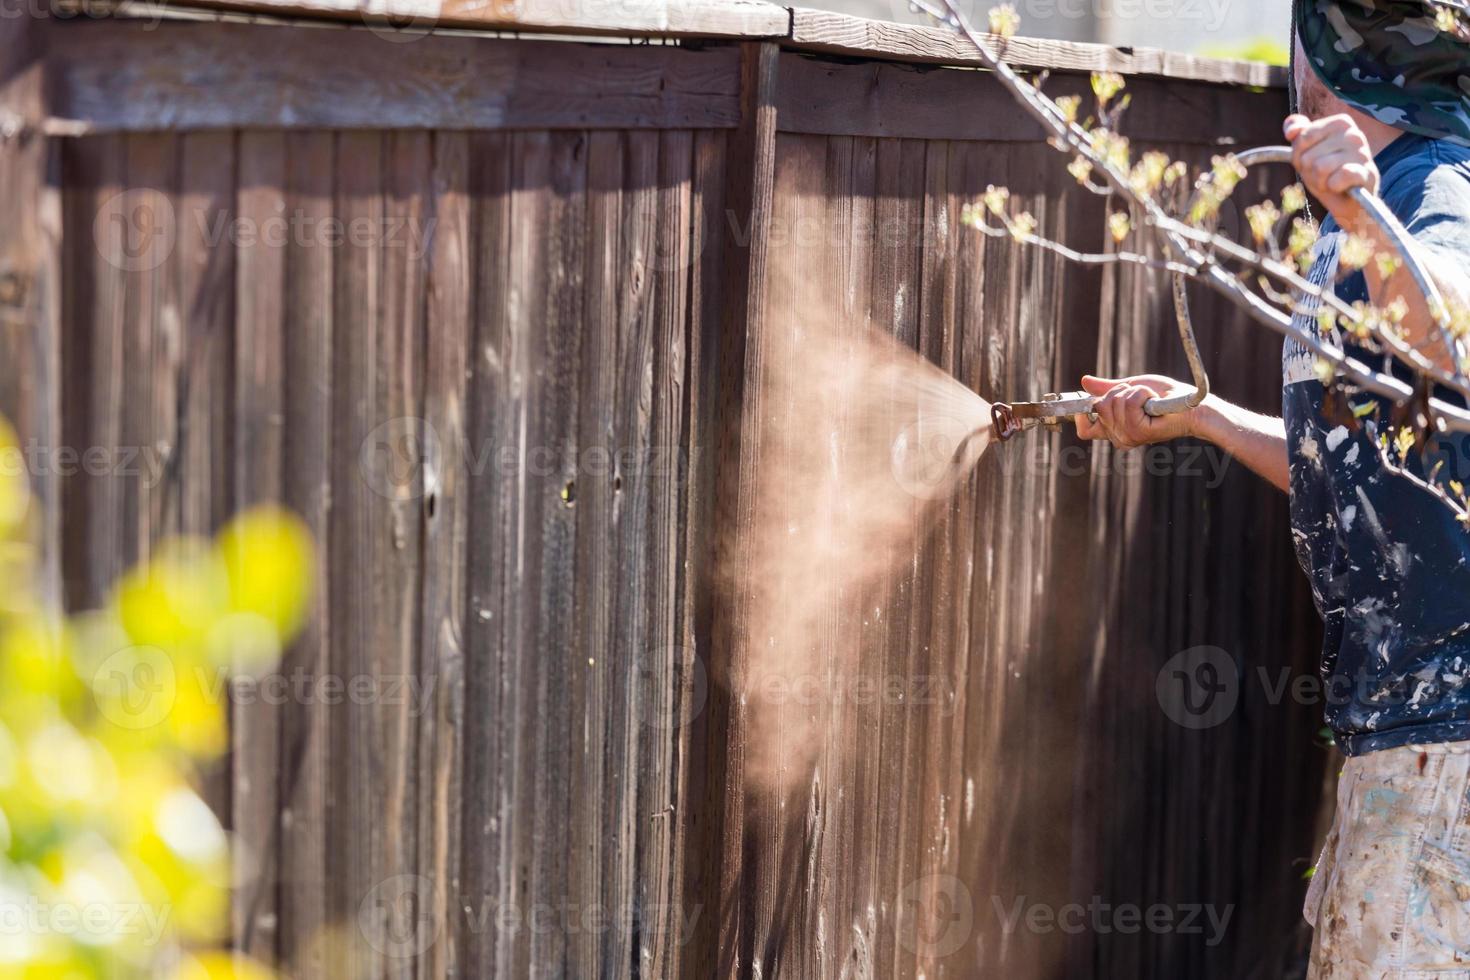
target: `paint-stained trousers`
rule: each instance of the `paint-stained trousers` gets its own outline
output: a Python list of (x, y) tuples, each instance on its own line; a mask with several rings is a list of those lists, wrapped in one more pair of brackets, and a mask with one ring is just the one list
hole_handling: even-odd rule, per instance
[(1306, 896), (1303, 915), (1315, 927), (1309, 976), (1313, 980), (1332, 978), (1470, 980), (1470, 742), (1383, 750), (1347, 759), (1338, 784), (1336, 814)]

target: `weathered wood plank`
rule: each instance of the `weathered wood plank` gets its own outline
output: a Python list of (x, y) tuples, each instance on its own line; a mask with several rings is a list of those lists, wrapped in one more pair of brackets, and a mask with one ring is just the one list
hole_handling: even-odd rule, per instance
[[(9, 229), (0, 244), (0, 361), (10, 367), (0, 374), (0, 414), (14, 429), (22, 448), (31, 442), (44, 447), (59, 447), (62, 439), (63, 339), (63, 213), (61, 180), (62, 148), (51, 140), (7, 138), (0, 145), (0, 185), (8, 189), (0, 209), (0, 226)], [(0, 33), (0, 113), (7, 117), (7, 126), (31, 125), (51, 111), (42, 71), (55, 25), (43, 15), (11, 18)], [(40, 547), (34, 581), (27, 584), (45, 608), (60, 609), (64, 601), (62, 575), (62, 475), (54, 461), (26, 466), (33, 500), (33, 542)]]
[(715, 447), (724, 421), (718, 414), (732, 372), (723, 358), (732, 345), (726, 339), (724, 314), (728, 283), (725, 276), (728, 220), (741, 217), (726, 210), (726, 156), (731, 134), (719, 130), (695, 133), (693, 176), (691, 311), (688, 402), (690, 415), (689, 454), (685, 471), (688, 492), (686, 530), (690, 558), (684, 582), (690, 644), (693, 656), (686, 713), (679, 719), (683, 730), (681, 749), (690, 755), (688, 781), (677, 817), (683, 826), (680, 973), (708, 976), (714, 968), (720, 925), (718, 887), (722, 871), (717, 857), (722, 853), (725, 739), (724, 724), (728, 714), (728, 694), (713, 681), (714, 606), (721, 587), (717, 566), (716, 473), (721, 464)]
[(690, 449), (685, 399), (688, 391), (688, 337), (691, 243), (693, 139), (689, 132), (659, 133), (658, 206), (651, 252), (645, 260), (652, 274), (652, 381), (649, 393), (649, 441), (653, 451), (640, 478), (648, 482), (649, 525), (647, 546), (648, 620), (640, 682), (642, 699), (638, 813), (643, 825), (637, 906), (644, 910), (638, 972), (660, 977), (677, 974), (684, 921), (681, 895), (684, 788), (687, 784), (686, 756), (678, 750), (687, 737), (682, 725), (690, 710), (695, 653), (686, 629), (681, 601), (686, 574), (683, 527), (688, 491), (684, 468)]
[[(105, 21), (72, 23), (61, 35), (49, 63), (53, 115), (85, 127), (89, 132), (226, 128), (443, 129), (447, 130), (731, 127), (738, 121), (738, 57), (731, 48), (696, 49), (441, 37), (405, 44), (364, 31), (296, 29), (271, 25), (166, 22), (155, 24)], [(162, 47), (174, 53), (167, 60), (154, 57)]]
[[(1061, 41), (1018, 36), (1009, 39), (987, 34), (981, 36), (991, 50), (1014, 67), (1068, 71), (1114, 71), (1131, 75), (1159, 75), (1175, 80), (1190, 80), (1237, 85), (1285, 88), (1285, 69), (1260, 63), (1199, 57), (1185, 53), (1146, 48), (1121, 48), (1103, 44)], [(791, 10), (792, 23), (787, 45), (811, 50), (895, 60), (960, 65), (983, 65), (968, 41), (951, 29), (884, 22), (825, 11), (796, 7)]]
[[(364, 472), (360, 449), (388, 418), (380, 414), (379, 351), (385, 314), (378, 302), (381, 286), (381, 253), (375, 248), (341, 249), (333, 261), (332, 320), (344, 329), (334, 330), (332, 350), (332, 431), (329, 583), (334, 619), (327, 674), (340, 682), (372, 672), (380, 638), (374, 630), (385, 584), (374, 557), (385, 530), (388, 503), (374, 487), (412, 492), (413, 472), (403, 485), (401, 472), (390, 467), (404, 447), (391, 437), (373, 447), (372, 465)], [(374, 975), (382, 971), (380, 950), (391, 948), (387, 918), (398, 904), (392, 895), (376, 896), (373, 892), (385, 878), (384, 803), (387, 790), (377, 750), (378, 732), (375, 705), (357, 698), (338, 705), (330, 729), (330, 780), (326, 814), (329, 920), (358, 921), (343, 949), (335, 951), (338, 968), (355, 975)], [(340, 134), (336, 141), (333, 218), (345, 223), (359, 221), (369, 228), (382, 228), (383, 136), (377, 133)], [(366, 479), (381, 472), (388, 478), (383, 482)], [(365, 905), (370, 910), (365, 922), (357, 918)]]
[[(395, 478), (383, 483), (365, 472), (364, 479), (376, 495), (372, 547), (372, 632), (363, 667), (374, 680), (374, 767), (381, 810), (371, 843), (381, 879), (375, 884), (386, 901), (382, 921), (390, 945), (383, 953), (379, 975), (392, 980), (414, 980), (417, 962), (437, 938), (438, 923), (424, 915), (436, 902), (431, 883), (418, 873), (417, 807), (420, 782), (429, 775), (418, 768), (418, 716), (424, 705), (419, 653), (422, 630), (423, 521), (427, 504), (430, 457), (423, 448), (398, 445), (387, 447), (393, 458)], [(369, 406), (373, 428), (365, 439), (398, 438), (405, 420), (413, 420), (409, 432), (424, 431), (424, 375), (427, 250), (431, 240), (432, 150), (430, 133), (409, 131), (387, 134), (383, 146), (381, 224), (372, 229), (373, 243), (357, 250), (381, 264), (380, 292), (368, 298), (381, 318), (374, 365), (378, 398)], [(398, 881), (412, 884), (401, 898), (392, 897)]]
[(760, 377), (765, 353), (765, 323), (768, 288), (769, 235), (773, 213), (777, 118), (776, 90), (779, 53), (775, 44), (742, 45), (742, 124), (733, 136), (725, 166), (728, 238), (723, 249), (726, 297), (720, 360), (725, 369), (721, 391), (716, 392), (718, 428), (712, 438), (715, 456), (715, 563), (722, 587), (714, 601), (710, 663), (710, 687), (727, 693), (725, 702), (711, 705), (711, 721), (724, 735), (721, 867), (718, 892), (719, 932), (713, 963), (696, 961), (694, 968), (705, 975), (730, 976), (750, 961), (754, 940), (750, 907), (742, 901), (727, 909), (723, 899), (757, 886), (745, 866), (746, 804), (744, 741), (749, 718), (740, 695), (748, 683), (748, 638), (741, 629), (743, 610), (749, 604), (751, 565), (748, 536), (756, 512), (749, 485), (761, 454), (757, 435), (762, 417), (759, 387), (746, 381)]
[(469, 540), (484, 543), (470, 550), (467, 577), (469, 615), (465, 662), (465, 703), (476, 707), (465, 716), (464, 742), (467, 747), (462, 802), (462, 892), (465, 919), (459, 932), (464, 976), (510, 975), (511, 936), (485, 925), (499, 908), (515, 908), (518, 875), (512, 865), (511, 841), (515, 742), (521, 722), (510, 694), (518, 670), (513, 632), (518, 615), (515, 598), (517, 461), (525, 449), (520, 423), (525, 388), (517, 379), (525, 355), (510, 318), (513, 186), (516, 178), (513, 139), (507, 134), (476, 134), (470, 143), (470, 181), (475, 247), (473, 285), (477, 316), (472, 352), (467, 429), (474, 447), (489, 447), (507, 465), (491, 465), (469, 483)]
[(119, 234), (125, 237), (119, 254), (123, 270), (123, 376), (129, 380), (148, 379), (145, 385), (130, 384), (123, 390), (121, 445), (140, 453), (148, 449), (158, 454), (165, 470), (157, 481), (140, 473), (127, 474), (122, 487), (121, 521), (126, 560), (129, 564), (150, 557), (157, 538), (173, 528), (164, 527), (163, 512), (170, 480), (176, 479), (175, 400), (175, 361), (178, 356), (178, 311), (174, 277), (168, 274), (178, 229), (173, 201), (177, 189), (178, 140), (169, 135), (132, 135), (126, 142), (127, 187), (118, 221)]
[(470, 28), (548, 33), (565, 32), (590, 35), (684, 37), (769, 38), (787, 35), (791, 16), (786, 8), (756, 0), (640, 0), (635, 4), (610, 4), (580, 0), (183, 0), (178, 6), (212, 11), (246, 11), (296, 16), (354, 20), (375, 25), (378, 30), (425, 32), (440, 28)]
[[(526, 756), (528, 790), (520, 798), (523, 826), (532, 846), (517, 857), (530, 871), (529, 908), (566, 908), (570, 874), (568, 816), (574, 804), (565, 741), (570, 726), (566, 694), (576, 657), (574, 602), (576, 539), (575, 504), (579, 454), (576, 439), (579, 351), (583, 306), (587, 161), (585, 134), (557, 133), (533, 153), (546, 156), (540, 184), (528, 179), (526, 202), (516, 234), (527, 250), (540, 249), (523, 271), (538, 276), (524, 285), (544, 292), (521, 308), (526, 318), (516, 326), (529, 339), (536, 368), (526, 426), (532, 449), (525, 462), (526, 574), (517, 585), (526, 608), (522, 652), (539, 651), (527, 689), (535, 734)], [(566, 973), (567, 929), (531, 930), (527, 947), (531, 975)]]
[(474, 305), (469, 140), (463, 133), (439, 133), (434, 136), (432, 207), (425, 212), (433, 224), (429, 261), (424, 384), (425, 483), (423, 546), (422, 627), (416, 678), (424, 699), (419, 724), (419, 785), (415, 807), (419, 847), (418, 872), (428, 885), (426, 928), (434, 930), (433, 942), (416, 962), (419, 980), (444, 980), (461, 975), (459, 936), (465, 920), (460, 914), (461, 788), (464, 781), (464, 653), (467, 544), (471, 447), (467, 419), (467, 384), (471, 371)]
[[(247, 132), (239, 136), (237, 218), (238, 225), (233, 348), (234, 429), (232, 442), (241, 462), (234, 474), (234, 506), (240, 508), (285, 500), (285, 354), (287, 241), (260, 234), (286, 220), (287, 157), (284, 133)], [(275, 962), (278, 953), (281, 813), (286, 804), (281, 798), (282, 722), (286, 707), (269, 698), (254, 698), (235, 706), (232, 718), (232, 759), (234, 770), (233, 826), (235, 831), (237, 891), (233, 931), (236, 947), (265, 962)], [(284, 677), (288, 658), (268, 668)], [(248, 676), (262, 672), (259, 665), (240, 664)], [(206, 387), (206, 397), (219, 397)], [(229, 247), (230, 237), (217, 246)]]
[[(886, 695), (880, 699), (882, 776), (876, 807), (881, 828), (878, 835), (878, 937), (874, 958), (878, 975), (901, 977), (911, 975), (919, 948), (912, 938), (917, 935), (915, 917), (920, 912), (911, 857), (917, 845), (912, 825), (917, 815), (909, 804), (915, 790), (911, 782), (919, 775), (903, 762), (911, 757), (915, 721), (910, 703)], [(871, 309), (875, 323), (909, 347), (917, 348), (920, 340), (919, 301), (922, 295), (923, 179), (927, 147), (920, 141), (883, 140), (877, 149), (877, 226), (882, 234), (873, 256)], [(880, 682), (907, 679), (922, 642), (918, 624), (926, 612), (919, 600), (920, 567), (918, 551), (896, 554), (885, 614), (889, 624)]]
[[(235, 135), (227, 132), (185, 134), (180, 141), (180, 188), (174, 219), (178, 225), (174, 267), (179, 279), (176, 404), (173, 408), (179, 460), (177, 498), (169, 501), (175, 528), (183, 533), (209, 535), (235, 510), (278, 493), (276, 445), (265, 446), (269, 461), (253, 474), (236, 479), (236, 428), (231, 421), (234, 410), (229, 395), (235, 387), (235, 293), (237, 270)], [(259, 253), (258, 243), (241, 249), (248, 257)], [(264, 347), (272, 343), (269, 332), (261, 337)]]
[[(619, 132), (589, 133), (586, 222), (588, 251), (584, 277), (583, 323), (576, 441), (586, 463), (579, 470), (576, 491), (576, 653), (569, 686), (569, 770), (581, 803), (569, 812), (569, 901), (585, 907), (601, 905), (605, 884), (615, 877), (620, 840), (607, 833), (606, 814), (617, 772), (607, 750), (620, 652), (611, 628), (617, 597), (617, 553), (613, 539), (615, 514), (622, 483), (615, 471), (614, 415), (606, 407), (614, 404), (619, 334), (618, 293), (627, 269), (621, 250), (624, 142)], [(567, 957), (568, 974), (575, 976), (614, 975), (625, 967), (603, 953), (616, 941), (588, 930), (570, 936)]]
[[(333, 251), (313, 235), (291, 236), (284, 247), (283, 404), (283, 501), (299, 515), (316, 540), (316, 567), (311, 612), (280, 668), (318, 693), (331, 673), (332, 633), (341, 626), (333, 602), (337, 573), (332, 563), (331, 517), (333, 368)], [(328, 893), (330, 840), (334, 835), (329, 823), (332, 726), (341, 724), (342, 713), (313, 698), (286, 706), (281, 717), (279, 773), (281, 806), (277, 872), (280, 882), (278, 936), (279, 962), (293, 976), (324, 976), (335, 954), (326, 939), (329, 922)], [(334, 217), (335, 142), (331, 133), (286, 133), (286, 209), (309, 230), (321, 229)]]
[[(65, 186), (64, 277), (71, 301), (66, 304), (61, 355), (68, 367), (62, 376), (63, 416), (62, 445), (81, 447), (121, 447), (121, 406), (125, 384), (122, 367), (124, 306), (122, 260), (125, 224), (112, 217), (123, 213), (125, 178), (125, 137), (105, 136), (66, 143), (63, 170)], [(105, 466), (100, 472), (83, 470), (66, 479), (62, 506), (67, 516), (62, 540), (66, 606), (74, 610), (101, 607), (113, 582), (126, 566), (121, 509), (123, 477), (117, 466)]]
[[(838, 62), (787, 52), (782, 54), (778, 100), (781, 131), (839, 136), (966, 140), (1035, 144), (1043, 137), (1040, 126), (1022, 113), (988, 73), (965, 70), (928, 69), (883, 62)], [(1123, 114), (1120, 131), (1136, 142), (1153, 143), (1190, 141), (1223, 148), (1241, 148), (1280, 142), (1280, 115), (1260, 111), (1265, 100), (1253, 101), (1220, 86), (1197, 82), (1138, 78), (1128, 84), (1136, 108)], [(1094, 103), (1086, 78), (1063, 75), (1048, 80), (1044, 90), (1053, 97), (1069, 94), (1082, 95), (1084, 107)]]
[(350, 247), (343, 247), (334, 268), (334, 321), (354, 326), (334, 335), (333, 444), (358, 449), (334, 453), (331, 542), (334, 610), (342, 611), (342, 628), (332, 635), (332, 672), (358, 693), (343, 700), (341, 718), (333, 727), (333, 780), (329, 824), (337, 835), (329, 860), (332, 915), (359, 923), (344, 959), (352, 969), (394, 976), (407, 975), (423, 932), (416, 913), (425, 897), (413, 869), (415, 840), (406, 809), (414, 794), (414, 733), (408, 717), (414, 705), (406, 693), (419, 626), (418, 580), (422, 460), (413, 441), (420, 419), (423, 289), (420, 259), (411, 238), (424, 227), (421, 210), (429, 166), (426, 134), (342, 133), (337, 139), (336, 217), (355, 234)]
[[(660, 654), (649, 646), (649, 564), (643, 553), (649, 538), (651, 484), (648, 463), (657, 450), (649, 430), (654, 357), (653, 265), (657, 254), (659, 143), (655, 133), (628, 133), (623, 171), (620, 256), (624, 271), (619, 278), (616, 300), (617, 335), (612, 443), (616, 448), (614, 463), (613, 551), (618, 560), (608, 666), (612, 692), (605, 738), (609, 778), (604, 785), (604, 811), (611, 844), (604, 869), (603, 903), (615, 913), (630, 915), (640, 899), (639, 842), (650, 815), (639, 811), (647, 774), (642, 768), (642, 742), (651, 735), (647, 722), (657, 722), (655, 698), (663, 693), (644, 681), (649, 659)], [(638, 937), (625, 933), (604, 939), (602, 972), (610, 977), (629, 978), (638, 975)]]

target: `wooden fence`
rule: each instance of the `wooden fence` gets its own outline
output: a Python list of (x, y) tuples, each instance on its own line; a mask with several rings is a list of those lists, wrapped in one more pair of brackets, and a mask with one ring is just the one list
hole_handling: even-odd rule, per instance
[[(854, 324), (871, 318), (985, 395), (1018, 398), (1074, 386), (1081, 372), (1184, 371), (1158, 280), (1135, 271), (1084, 269), (960, 227), (960, 206), (1003, 183), (1054, 238), (1100, 247), (1105, 213), (987, 75), (945, 34), (757, 3), (556, 5), (349, 5), (192, 0), (176, 7), (0, 21), (5, 141), (0, 152), (0, 407), (37, 446), (102, 449), (103, 471), (38, 465), (48, 589), (71, 609), (100, 604), (115, 577), (171, 533), (208, 531), (242, 505), (280, 499), (303, 514), (322, 547), (314, 618), (279, 668), (292, 694), (233, 703), (233, 752), (210, 789), (239, 842), (235, 942), (294, 976), (395, 977), (1241, 977), (1289, 975), (1303, 950), (1299, 911), (1327, 752), (1315, 743), (1321, 706), (1275, 697), (1277, 672), (1313, 673), (1318, 627), (1288, 540), (1284, 500), (1239, 467), (1192, 445), (1158, 458), (1079, 446), (1071, 434), (1034, 434), (992, 452), (878, 594), (844, 597), (833, 616), (875, 615), (854, 670), (823, 669), (831, 691), (902, 681), (909, 695), (824, 701), (813, 768), (781, 792), (751, 783), (745, 768), (751, 732), (782, 737), (782, 718), (749, 702), (738, 576), (753, 490), (777, 448), (758, 442), (766, 352), (798, 323), (782, 280), (821, 290)], [(1199, 164), (1225, 149), (1279, 141), (1281, 76), (1261, 66), (1015, 39), (1016, 64), (1052, 70), (1048, 90), (1085, 92), (1089, 68), (1129, 73), (1128, 136)], [(1195, 296), (1202, 346), (1220, 392), (1262, 410), (1278, 405), (1277, 342), (1207, 295)], [(1237, 707), (1211, 728), (1176, 724), (1158, 688), (1165, 663), (1199, 645), (1219, 648)], [(492, 36), (504, 28), (655, 37), (665, 43)], [(1246, 201), (1288, 177), (1252, 174)], [(820, 228), (822, 248), (789, 231)]]

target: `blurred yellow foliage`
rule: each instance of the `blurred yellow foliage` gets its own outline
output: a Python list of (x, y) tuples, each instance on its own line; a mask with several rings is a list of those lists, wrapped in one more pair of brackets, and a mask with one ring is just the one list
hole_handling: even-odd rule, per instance
[(299, 627), (310, 600), (314, 545), (300, 520), (277, 508), (257, 508), (238, 515), (212, 541), (187, 537), (162, 544), (150, 560), (121, 578), (106, 608), (65, 618), (40, 604), (28, 588), (35, 557), (28, 530), (36, 521), (14, 431), (0, 420), (0, 545), (8, 559), (0, 569), (0, 714), (0, 980), (25, 977), (112, 978), (174, 976), (181, 980), (265, 980), (269, 970), (216, 948), (226, 935), (231, 879), (229, 837), (191, 783), (199, 767), (227, 747), (226, 697), (234, 670), (267, 668)]

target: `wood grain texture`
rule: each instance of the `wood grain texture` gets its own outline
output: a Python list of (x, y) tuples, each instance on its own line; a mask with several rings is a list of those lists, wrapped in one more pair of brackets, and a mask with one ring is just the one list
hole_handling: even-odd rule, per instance
[[(1168, 657), (1194, 644), (1219, 645), (1242, 666), (1312, 670), (1317, 625), (1289, 548), (1283, 501), (1235, 465), (1216, 475), (1185, 443), (1160, 472), (1064, 433), (1035, 433), (995, 450), (872, 589), (833, 598), (809, 664), (843, 694), (897, 682), (910, 698), (849, 699), (770, 711), (745, 703), (750, 639), (741, 628), (757, 480), (799, 441), (764, 441), (762, 420), (793, 409), (764, 383), (772, 352), (817, 309), (834, 311), (851, 346), (868, 320), (986, 395), (1016, 397), (1071, 386), (1082, 371), (1183, 371), (1161, 284), (1137, 270), (1086, 269), (960, 228), (959, 210), (991, 184), (1005, 184), (1048, 233), (1075, 247), (1104, 247), (1104, 202), (1078, 191), (1055, 152), (1025, 137), (983, 74), (817, 59), (754, 40), (720, 56), (737, 68), (732, 115), (702, 128), (634, 126), (616, 105), (579, 123), (505, 130), (280, 128), (115, 134), (49, 141), (58, 158), (60, 394), (0, 364), (5, 385), (51, 399), (67, 444), (165, 446), (173, 502), (117, 473), (68, 477), (60, 491), (61, 568), (72, 607), (97, 605), (115, 574), (175, 529), (205, 529), (231, 507), (277, 497), (304, 515), (320, 548), (313, 617), (278, 669), (319, 695), (236, 716), (228, 800), (243, 856), (234, 941), (294, 977), (671, 976), (707, 977), (1234, 976), (1285, 974), (1299, 945), (1300, 859), (1309, 859), (1325, 755), (1311, 743), (1319, 711), (1247, 688), (1235, 716), (1203, 733), (1179, 728), (1159, 710), (1154, 681)], [(1225, 131), (1249, 138), (1284, 109), (1279, 91), (1137, 79), (1132, 137), (1203, 165)], [(1097, 897), (1116, 906), (1210, 902), (1235, 908), (1224, 944), (1188, 934), (1006, 930), (1016, 900), (1056, 907)], [(1276, 398), (1276, 345), (1200, 295), (1200, 341), (1223, 393), (1264, 409)], [(815, 762), (779, 793), (751, 778), (753, 733)], [(256, 223), (286, 217), (279, 246), (209, 236), (220, 213)], [(618, 72), (660, 71), (667, 48), (619, 47)], [(545, 61), (579, 45), (477, 41)], [(1262, 171), (1239, 190), (1247, 204), (1287, 175)], [(992, 123), (957, 117), (955, 98), (994, 108)], [(144, 230), (178, 246), (149, 268)], [(842, 495), (806, 502), (835, 524), (844, 516)]]
[[(234, 508), (285, 503), (285, 371), (286, 243), (251, 235), (235, 256), (235, 329), (228, 364), (234, 367), (233, 445), (241, 462), (234, 474)], [(267, 699), (252, 698), (234, 706), (232, 721), (232, 762), (240, 774), (233, 803), (237, 885), (233, 934), (240, 949), (265, 960), (274, 960), (278, 951), (280, 868), (278, 855), (281, 813), (284, 808), (279, 773), (284, 706)], [(277, 132), (240, 134), (235, 213), (241, 229), (262, 229), (285, 219), (287, 162), (285, 135)], [(217, 253), (234, 253), (228, 238), (215, 239)], [(218, 401), (218, 392), (205, 387), (203, 397)], [(217, 139), (231, 134), (212, 134)]]
[(461, 908), (459, 866), (461, 858), (462, 787), (464, 779), (464, 652), (469, 499), (466, 454), (470, 447), (467, 401), (475, 308), (472, 281), (474, 243), (468, 170), (470, 163), (469, 137), (460, 133), (438, 133), (434, 138), (432, 205), (426, 216), (433, 224), (428, 270), (425, 330), (424, 433), (438, 448), (424, 459), (422, 630), (415, 673), (425, 698), (418, 715), (419, 786), (415, 807), (419, 875), (427, 882), (427, 914), (442, 935), (419, 960), (416, 975), (422, 979), (460, 976), (458, 935), (464, 920), (453, 911)]
[(242, 11), (354, 21), (374, 25), (379, 31), (425, 32), (440, 28), (460, 28), (588, 35), (685, 37), (762, 38), (786, 36), (791, 16), (786, 8), (757, 0), (642, 0), (628, 4), (611, 4), (581, 0), (185, 0), (178, 6), (209, 11)]
[(714, 594), (709, 681), (712, 690), (719, 692), (710, 705), (715, 738), (723, 737), (726, 750), (716, 753), (719, 782), (711, 784), (710, 819), (719, 820), (720, 852), (718, 888), (707, 887), (703, 895), (718, 918), (714, 961), (699, 964), (707, 975), (730, 976), (752, 962), (751, 905), (729, 899), (736, 894), (755, 894), (743, 853), (747, 804), (743, 736), (749, 721), (744, 703), (735, 693), (745, 688), (749, 638), (740, 626), (750, 599), (751, 556), (748, 532), (755, 513), (750, 487), (759, 453), (760, 387), (752, 380), (762, 373), (768, 282), (769, 240), (773, 216), (778, 48), (770, 44), (742, 45), (742, 125), (731, 138), (726, 166), (727, 240), (723, 253), (725, 314), (719, 358), (723, 368), (716, 397), (717, 428), (711, 439), (714, 452), (714, 567), (719, 585)]
[[(316, 565), (311, 614), (281, 663), (282, 672), (317, 689), (331, 674), (331, 638), (340, 623), (333, 606), (333, 583), (338, 575), (331, 562), (333, 352), (333, 252), (314, 236), (289, 236), (284, 244), (283, 345), (283, 502), (301, 517), (316, 542)], [(324, 941), (329, 925), (328, 880), (339, 868), (329, 861), (328, 840), (335, 835), (327, 819), (330, 787), (332, 724), (340, 724), (341, 709), (331, 713), (315, 700), (284, 705), (281, 712), (280, 753), (276, 768), (281, 806), (278, 846), (274, 855), (279, 882), (278, 962), (293, 975), (323, 975), (336, 952)], [(286, 171), (284, 188), (287, 214), (308, 229), (321, 228), (334, 214), (335, 141), (332, 133), (289, 133), (285, 135)]]
[[(985, 72), (929, 68), (874, 61), (842, 62), (783, 52), (777, 100), (781, 131), (835, 136), (852, 135), (895, 138), (979, 140), (989, 142), (1037, 143), (1043, 136), (1040, 126), (1015, 107), (1009, 95)], [(1239, 149), (1280, 142), (1280, 117), (1243, 110), (1246, 104), (1225, 87), (1198, 82), (1141, 78), (1130, 81), (1128, 90), (1137, 104), (1149, 106), (1146, 112), (1124, 112), (1119, 130), (1136, 142), (1176, 141)], [(1048, 80), (1044, 90), (1053, 97), (1074, 94), (1090, 105), (1093, 99), (1087, 78), (1062, 75)], [(1209, 126), (1199, 125), (1199, 119), (1210, 119)]]
[[(63, 438), (61, 404), (64, 375), (60, 363), (64, 341), (62, 155), (59, 145), (39, 140), (6, 139), (0, 146), (0, 179), (10, 191), (0, 205), (0, 220), (9, 231), (0, 247), (0, 358), (11, 368), (0, 375), (0, 413), (21, 436), (43, 446), (58, 446)], [(55, 25), (43, 15), (15, 18), (0, 31), (0, 109), (11, 126), (33, 123), (50, 113), (50, 99), (45, 87), (44, 70)], [(32, 535), (39, 556), (30, 588), (45, 608), (58, 609), (64, 604), (62, 568), (62, 509), (63, 475), (55, 460), (26, 466), (35, 507)]]
[[(733, 126), (738, 118), (738, 62), (730, 48), (634, 47), (542, 41), (507, 42), (480, 38), (434, 37), (406, 43), (365, 30), (309, 30), (230, 23), (165, 22), (158, 24), (100, 21), (71, 24), (60, 36), (48, 65), (53, 115), (83, 125), (91, 132), (228, 128), (441, 129), (472, 130), (546, 128), (700, 128)], [(166, 60), (152, 57), (161, 45), (176, 53)]]
[[(1200, 57), (1184, 53), (1146, 48), (1123, 48), (1102, 44), (1063, 41), (1017, 36), (1009, 39), (983, 33), (982, 38), (1004, 61), (1019, 69), (1052, 69), (1064, 72), (1116, 71), (1124, 74), (1164, 76), (1174, 80), (1190, 80), (1246, 86), (1285, 88), (1285, 69), (1260, 63)], [(891, 60), (960, 65), (983, 65), (968, 41), (950, 29), (883, 22), (826, 11), (796, 7), (791, 12), (790, 46), (804, 49)]]

